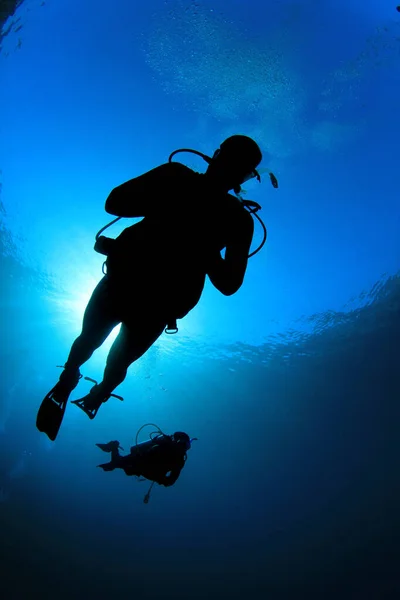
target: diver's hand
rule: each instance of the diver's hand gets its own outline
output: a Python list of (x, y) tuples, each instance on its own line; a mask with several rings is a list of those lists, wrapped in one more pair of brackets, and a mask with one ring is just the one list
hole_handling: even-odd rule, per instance
[(220, 252), (215, 252), (209, 255), (207, 263), (207, 273), (214, 286), (224, 295), (229, 296), (237, 292), (242, 285), (247, 267), (248, 258), (254, 230), (254, 225), (252, 217), (248, 212), (244, 211), (243, 218), (239, 221), (231, 235), (226, 245), (225, 257), (223, 259)]

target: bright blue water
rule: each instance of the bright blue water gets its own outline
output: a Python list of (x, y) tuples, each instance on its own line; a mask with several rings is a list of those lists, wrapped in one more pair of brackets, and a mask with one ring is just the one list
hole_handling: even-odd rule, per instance
[[(0, 55), (1, 297), (0, 497), (2, 586), (6, 598), (103, 598), (123, 593), (135, 598), (266, 598), (383, 599), (400, 597), (396, 551), (399, 534), (399, 387), (398, 342), (400, 330), (400, 210), (398, 181), (400, 16), (393, 2), (355, 1), (166, 1), (105, 3), (86, 0), (25, 1), (5, 24)], [(247, 196), (261, 203), (269, 234), (266, 248), (250, 261), (244, 285), (236, 295), (226, 299), (208, 283), (200, 304), (180, 323), (177, 337), (163, 336), (131, 370), (118, 390), (126, 402), (110, 401), (92, 422), (70, 405), (55, 444), (34, 429), (39, 402), (56, 381), (71, 344), (79, 332), (84, 307), (101, 275), (102, 257), (92, 251), (95, 232), (108, 221), (103, 204), (111, 188), (167, 160), (174, 148), (192, 147), (209, 154), (232, 133), (244, 133), (257, 139), (266, 157), (261, 167), (275, 171), (281, 187), (274, 191), (265, 173), (262, 184), (248, 184)], [(151, 420), (168, 433), (180, 428), (199, 438), (175, 487), (154, 489), (149, 505), (142, 504), (148, 486), (119, 472), (105, 473), (95, 467), (106, 458), (94, 444), (116, 438), (128, 449), (139, 426)], [(110, 339), (82, 369), (84, 375), (100, 379)], [(180, 160), (200, 171), (205, 165), (190, 155), (180, 155)], [(83, 381), (74, 397), (82, 396), (90, 386)], [(109, 231), (115, 236), (127, 221)]]

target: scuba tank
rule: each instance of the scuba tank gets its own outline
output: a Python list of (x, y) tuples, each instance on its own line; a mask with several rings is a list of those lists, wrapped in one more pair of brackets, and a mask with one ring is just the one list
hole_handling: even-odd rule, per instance
[[(159, 434), (149, 439), (149, 440), (138, 443), (131, 447), (130, 452), (132, 456), (136, 456), (145, 454), (149, 450), (154, 446), (164, 440), (168, 437), (171, 437), (163, 434)], [(151, 425), (150, 423), (146, 425)]]
[[(136, 456), (145, 453), (155, 445), (162, 443), (166, 439), (170, 440), (174, 440), (174, 436), (166, 434), (155, 424), (151, 423), (147, 423), (142, 425), (137, 432), (135, 440), (135, 445), (131, 447), (130, 451), (132, 455)], [(138, 442), (139, 433), (146, 427), (151, 426), (156, 428), (156, 431), (152, 431), (149, 435), (150, 439), (143, 442)], [(190, 445), (193, 441), (197, 441), (197, 438), (190, 438)]]

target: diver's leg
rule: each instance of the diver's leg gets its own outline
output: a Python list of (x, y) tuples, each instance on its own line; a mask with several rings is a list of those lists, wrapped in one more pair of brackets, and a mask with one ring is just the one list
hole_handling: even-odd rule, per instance
[(111, 461), (108, 463), (97, 465), (105, 471), (111, 471), (119, 468), (123, 470), (128, 475), (140, 475), (139, 471), (135, 464), (132, 461), (130, 456), (121, 456), (118, 451), (118, 449), (112, 452)]
[(128, 327), (125, 323), (122, 323), (120, 331), (109, 352), (103, 377), (103, 381), (99, 385), (97, 391), (102, 395), (108, 395), (119, 385), (124, 381), (129, 366), (143, 355), (154, 343), (162, 333), (165, 328), (166, 324), (163, 319), (146, 319)]
[(106, 276), (104, 277), (95, 288), (86, 308), (84, 314), (81, 333), (73, 343), (67, 360), (65, 366), (65, 370), (62, 375), (67, 377), (79, 371), (80, 366), (89, 360), (95, 350), (100, 347), (116, 325), (120, 322), (116, 316), (115, 311), (112, 289)]
[(135, 476), (140, 477), (141, 474), (140, 469), (140, 461), (137, 457), (133, 458), (129, 455), (123, 456), (123, 461), (118, 465), (122, 468), (127, 476)]

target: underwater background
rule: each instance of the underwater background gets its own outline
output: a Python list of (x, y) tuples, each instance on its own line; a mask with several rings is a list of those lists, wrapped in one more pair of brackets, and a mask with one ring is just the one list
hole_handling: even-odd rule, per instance
[[(0, 440), (0, 597), (5, 599), (105, 599), (113, 595), (141, 599), (268, 599), (383, 600), (400, 598), (400, 444), (399, 440), (400, 238), (399, 148), (400, 128), (400, 13), (390, 0), (264, 0), (163, 0), (110, 2), (89, 0), (0, 0), (1, 47), (0, 52), (0, 313), (1, 317)], [(251, 135), (263, 149), (262, 183), (245, 183), (246, 196), (262, 204), (260, 215), (268, 228), (267, 244), (249, 263), (245, 281), (238, 294), (224, 298), (208, 281), (200, 304), (180, 322), (177, 336), (163, 335), (144, 357), (131, 366), (125, 382), (115, 390), (125, 401), (109, 400), (93, 422), (70, 404), (57, 440), (53, 443), (34, 426), (40, 401), (54, 385), (80, 327), (85, 305), (101, 276), (103, 258), (93, 251), (95, 233), (111, 219), (104, 211), (104, 201), (113, 187), (167, 161), (172, 150), (188, 146), (210, 155), (227, 136), (237, 133)], [(167, 433), (182, 429), (198, 439), (176, 484), (170, 488), (154, 486), (149, 504), (142, 502), (149, 485), (118, 471), (107, 473), (95, 467), (108, 458), (94, 444), (118, 439), (127, 452), (140, 426), (151, 421)], [(84, 376), (100, 379), (114, 333), (81, 369)], [(180, 154), (176, 159), (203, 173), (206, 165), (194, 155)], [(122, 220), (106, 233), (114, 237), (133, 220)], [(91, 385), (82, 380), (71, 399), (87, 394)], [(268, 170), (278, 176), (279, 190), (269, 185)], [(262, 229), (256, 221), (254, 247), (262, 240)], [(140, 442), (151, 432), (149, 427), (140, 433)]]

